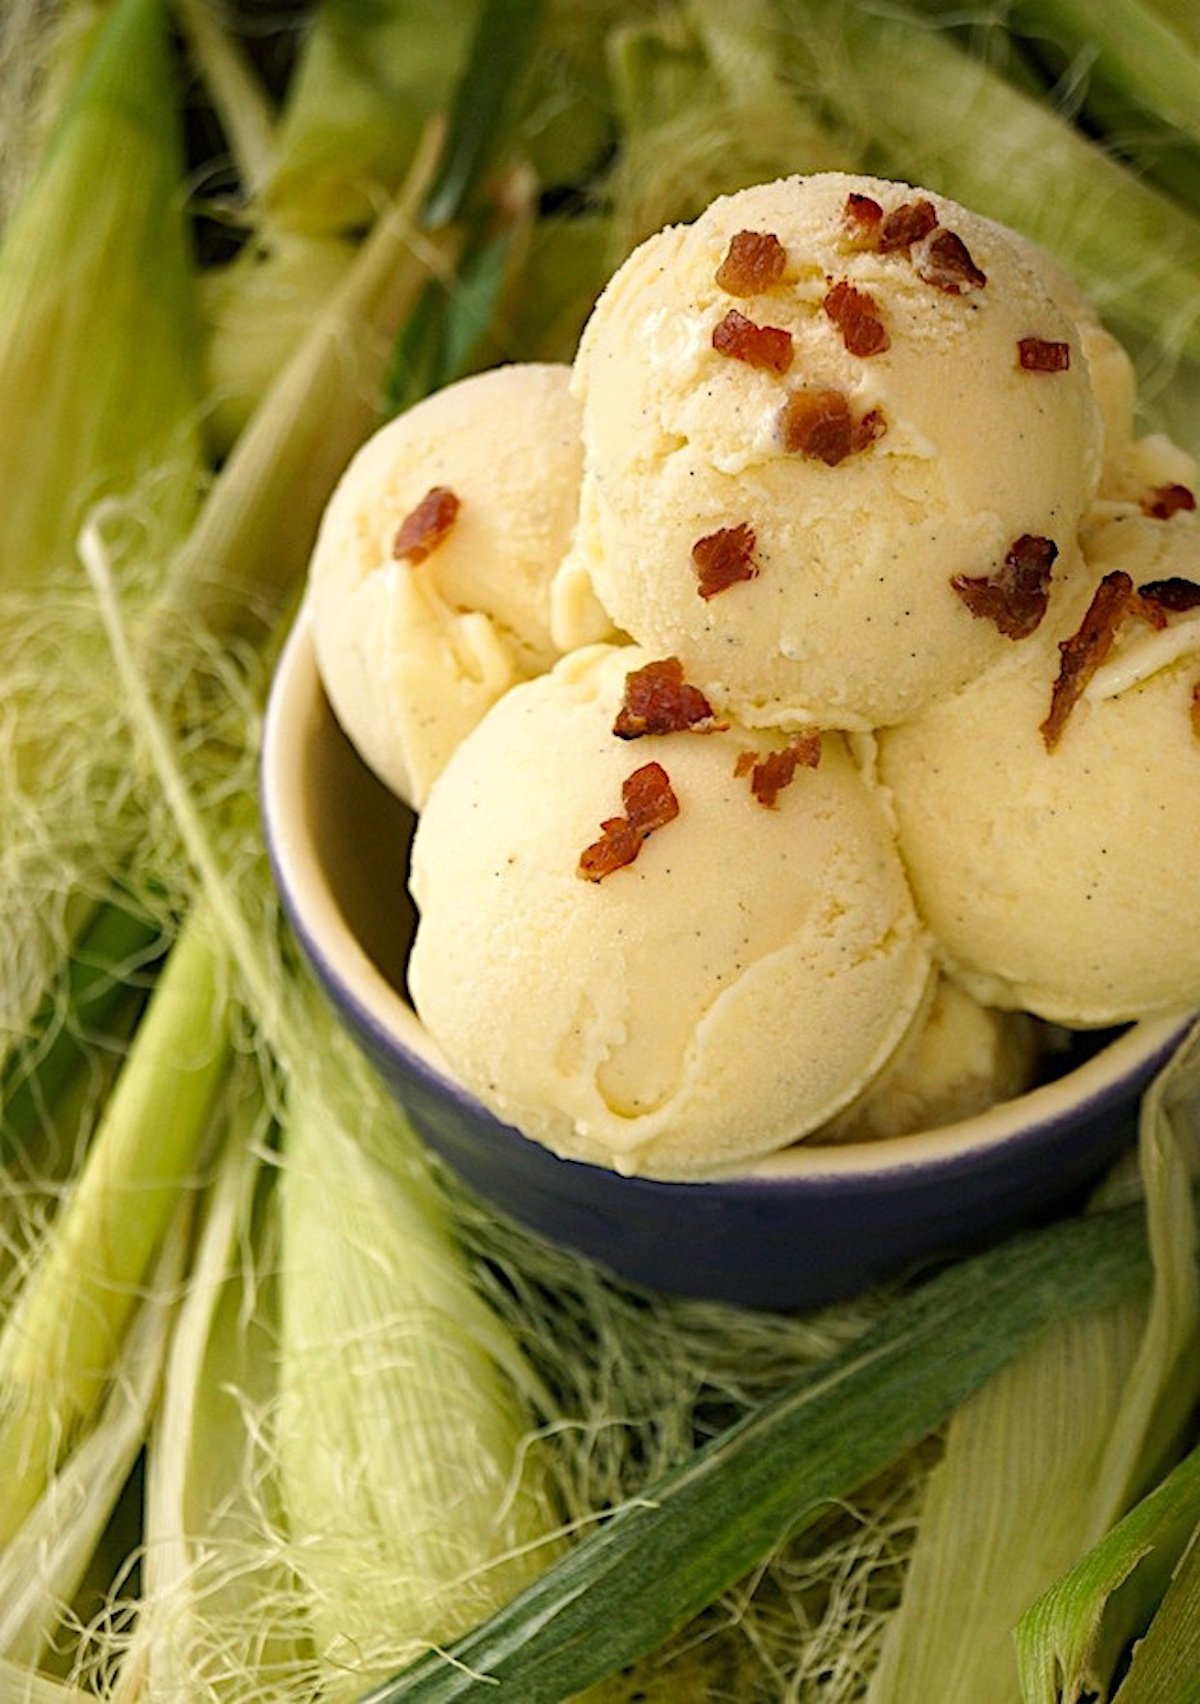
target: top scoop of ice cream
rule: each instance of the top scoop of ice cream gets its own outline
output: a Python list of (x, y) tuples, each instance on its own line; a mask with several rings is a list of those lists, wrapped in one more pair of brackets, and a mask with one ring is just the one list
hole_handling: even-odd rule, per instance
[[(914, 912), (886, 815), (835, 733), (788, 766), (789, 742), (779, 735), (711, 724), (634, 736), (614, 733), (632, 674), (661, 660), (635, 647), (598, 647), (570, 654), (550, 674), (511, 689), (458, 748), (432, 789), (414, 840), (411, 887), (420, 915), (409, 971), (414, 1004), (458, 1077), (498, 1115), (563, 1155), (659, 1176), (707, 1176), (803, 1137), (851, 1101), (887, 1063), (922, 1007), (930, 980), (930, 946)], [(634, 774), (658, 769), (651, 786), (648, 818), (627, 789)], [(754, 769), (773, 755), (779, 771)]]
[[(748, 722), (866, 728), (904, 721), (996, 660), (1012, 639), (969, 609), (954, 581), (1002, 578), (1022, 540), (1047, 541), (1057, 554), (1048, 586), (1051, 604), (1071, 579), (1076, 529), (1100, 477), (1101, 423), (1077, 326), (1038, 271), (1033, 250), (1010, 242), (1001, 228), (936, 195), (873, 179), (821, 173), (757, 187), (717, 200), (694, 224), (666, 229), (644, 243), (615, 274), (585, 330), (574, 368), (583, 410), (585, 473), (577, 540), (556, 584), (560, 644), (596, 635), (570, 626), (572, 587), (588, 581), (614, 624), (650, 649), (677, 651), (694, 679)], [(698, 556), (725, 556), (706, 585)]]
[(450, 753), (493, 701), (515, 681), (550, 666), (557, 654), (549, 630), (549, 586), (574, 528), (582, 466), (579, 414), (565, 365), (522, 362), (457, 382), (418, 404), (377, 431), (348, 466), (325, 512), (308, 575), (320, 674), (335, 713), (363, 758), (394, 792), (417, 807)]

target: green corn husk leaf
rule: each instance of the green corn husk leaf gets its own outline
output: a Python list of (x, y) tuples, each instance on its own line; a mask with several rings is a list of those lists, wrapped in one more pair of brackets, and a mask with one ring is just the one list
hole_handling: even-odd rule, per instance
[(481, 0), (470, 0), (448, 7), (435, 0), (324, 0), (314, 13), (278, 126), (275, 163), (267, 181), (252, 188), (258, 208), (269, 225), (317, 233), (345, 232), (370, 221), (383, 197), (393, 194), (405, 177), (428, 121), (448, 103), (468, 51)]
[[(196, 916), (212, 916), (260, 1039), (274, 1053), (281, 1081), (278, 1417), (269, 1417), (286, 1538), (283, 1555), (295, 1582), (284, 1616), (289, 1640), (301, 1605), (315, 1645), (323, 1697), (341, 1696), (370, 1676), (506, 1599), (549, 1562), (557, 1518), (542, 1487), (537, 1451), (528, 1446), (532, 1410), (549, 1406), (516, 1341), (478, 1296), (423, 1154), (327, 1007), (279, 956), (271, 912), (257, 914), (266, 880), (261, 854), (236, 884), (225, 862), (228, 844), (190, 787), (190, 776), (137, 670), (110, 596), (104, 604), (116, 664), (136, 725), (204, 897)], [(242, 1576), (282, 1554), (270, 1535), (236, 1565)], [(150, 1604), (148, 1628), (162, 1615), (168, 1636), (173, 1604)], [(159, 1471), (165, 1484), (178, 1468), (178, 1449)]]
[[(388, 175), (375, 174), (365, 141), (347, 132), (337, 151), (343, 177), (360, 168), (371, 182), (370, 205), (331, 230), (317, 221), (296, 231), (280, 220), (267, 195), (257, 209), (260, 227), (233, 262), (204, 279), (204, 299), (208, 315), (207, 375), (214, 402), (212, 434), (217, 447), (233, 446), (300, 342), (310, 320), (336, 304), (339, 282), (353, 276), (359, 240), (353, 226), (375, 215), (387, 187), (407, 164), (412, 244), (423, 243), (437, 278), (389, 324), (402, 327), (378, 406), (392, 412), (469, 370), (491, 319), (506, 261), (510, 192), (500, 196), (498, 232), (488, 211), (473, 207), (485, 172), (506, 141), (508, 118), (525, 72), (523, 52), (537, 34), (543, 8), (521, 0), (488, 0), (473, 18), (461, 55), (456, 49), (447, 62), (445, 142), (435, 163), (430, 159), (430, 129), (417, 142), (408, 136), (412, 110), (387, 103), (383, 119), (405, 131), (388, 151)], [(393, 19), (384, 0), (376, 18), (381, 30), (404, 21), (408, 5), (400, 5)], [(476, 233), (453, 234), (439, 229), (473, 211)], [(354, 191), (343, 185), (337, 196), (342, 208), (352, 204)], [(294, 118), (297, 131), (307, 137), (308, 115)], [(375, 75), (369, 55), (354, 74)], [(466, 251), (455, 266), (449, 257), (461, 247)], [(425, 234), (438, 227), (438, 246)]]
[[(1200, 1388), (1200, 1273), (1191, 1185), (1200, 1168), (1194, 1108), (1199, 1053), (1194, 1042), (1180, 1050), (1146, 1096), (1141, 1123), (1139, 1165), (1155, 1272), (1150, 1305), (1090, 1316), (1056, 1328), (957, 1412), (948, 1428), (945, 1455), (933, 1473), (901, 1607), (889, 1626), (881, 1662), (869, 1693), (870, 1704), (904, 1704), (909, 1698), (970, 1696), (978, 1704), (1008, 1704), (1018, 1685), (1018, 1662), (1011, 1631), (1028, 1607), (1120, 1517), (1178, 1447)], [(1031, 1532), (1029, 1510), (1039, 1511)]]
[(254, 235), (231, 262), (205, 272), (200, 281), (200, 296), (206, 328), (204, 371), (207, 398), (206, 433), (215, 455), (224, 458), (232, 450), (274, 382), (298, 351), (317, 316), (324, 312), (353, 266), (358, 246), (347, 238), (283, 232)]
[(779, 20), (769, 0), (733, 8), (708, 0), (688, 0), (687, 5), (664, 19), (631, 24), (613, 35), (610, 56), (621, 138), (620, 155), (606, 187), (614, 209), (616, 259), (665, 223), (696, 217), (715, 195), (790, 173), (845, 168), (853, 159), (842, 140), (824, 124), (816, 105), (797, 99), (785, 76), (785, 63), (779, 51)]
[(1117, 333), (1177, 356), (1200, 353), (1200, 220), (1099, 148), (1059, 113), (1013, 86), (985, 62), (971, 57), (939, 26), (869, 0), (779, 0), (778, 50), (801, 98), (816, 103), (864, 165), (942, 192), (1039, 240), (1078, 280)]
[(140, 639), (145, 654), (153, 656), (166, 635), (198, 624), (220, 634), (251, 633), (258, 641), (298, 592), (324, 507), (350, 457), (383, 417), (385, 379), (397, 325), (403, 324), (431, 273), (450, 273), (458, 239), (454, 232), (426, 238), (417, 227), (417, 209), (427, 187), (437, 147), (436, 135), (429, 135), (402, 194), (382, 212), (332, 296), (324, 302), (302, 340), (253, 413), (216, 478), (199, 517), (172, 565), (172, 580)]
[(142, 485), (164, 541), (178, 536), (194, 509), (202, 460), (199, 435), (198, 321), (182, 216), (183, 158), (164, 0), (113, 0), (42, 161), (0, 245), (0, 385), (6, 400), (0, 443), (0, 587), (31, 590), (72, 560), (75, 537), (87, 508), (103, 496)]
[(1142, 1640), (1134, 1648), (1129, 1669), (1114, 1698), (1114, 1704), (1192, 1704), (1200, 1700), (1200, 1522), (1169, 1585), (1161, 1605)]
[[(1014, 49), (1005, 66), (1010, 76), (1018, 62), (1032, 66), (1048, 99), (1069, 102), (1068, 113), (1104, 146), (1133, 163), (1185, 206), (1194, 206), (1200, 186), (1200, 55), (1182, 24), (1187, 5), (1166, 12), (1143, 0), (1007, 0), (1005, 7), (977, 7), (983, 19), (989, 19)], [(953, 25), (975, 10), (946, 0), (916, 0), (914, 9)]]
[(0, 11), (0, 232), (4, 228), (38, 168), (48, 139), (86, 62), (92, 41), (114, 0), (10, 0)]
[(1200, 53), (1200, 11), (1193, 0), (1143, 0), (1146, 8), (1185, 40), (1193, 52)]
[(1143, 1634), (1157, 1610), (1174, 1572), (1200, 1524), (1200, 1450), (1196, 1449), (1024, 1613), (1015, 1627), (1023, 1704), (1074, 1704), (1087, 1697), (1108, 1698), (1119, 1660), (1132, 1639)]
[(487, 360), (501, 294), (505, 286), (513, 240), (509, 231), (484, 240), (461, 256), (452, 281), (431, 281), (422, 293), (393, 348), (387, 383), (387, 412), (394, 414), (406, 410), (425, 396), (480, 368)]
[(1049, 60), (1050, 70), (1079, 65), (1081, 117), (1111, 147), (1129, 159), (1182, 204), (1194, 209), (1200, 188), (1200, 51), (1174, 23), (1188, 6), (1179, 7), (1171, 19), (1139, 0), (1096, 6), (1085, 0), (1014, 0), (1008, 26), (1030, 42), (1034, 52)]
[(1200, 1174), (1200, 1028), (1194, 1030), (1144, 1096), (1140, 1118), (1138, 1173), (1154, 1267), (1154, 1283), (1145, 1332), (1098, 1474), (1097, 1505), (1102, 1514), (1097, 1534), (1123, 1514), (1174, 1458), (1200, 1393), (1200, 1235), (1191, 1188)]
[(553, 1704), (655, 1647), (822, 1512), (917, 1446), (975, 1390), (1054, 1320), (1112, 1305), (1144, 1293), (1150, 1270), (1139, 1210), (1129, 1209), (1066, 1221), (943, 1271), (896, 1304), (849, 1349), (783, 1390), (617, 1511), (491, 1622), (370, 1693), (371, 1704), (490, 1696), (498, 1683), (519, 1686), (523, 1704)]
[(1094, 1479), (1136, 1350), (1145, 1309), (1129, 1304), (1117, 1310), (1068, 1322), (1054, 1329), (953, 1414), (947, 1430), (944, 1456), (930, 1476), (900, 1608), (888, 1623), (880, 1661), (868, 1691), (868, 1704), (906, 1704), (913, 1699), (970, 1698), (973, 1704), (1012, 1704), (1018, 1679), (1011, 1629), (1030, 1600), (1072, 1562), (1092, 1537)]
[(0, 1545), (12, 1539), (103, 1401), (142, 1283), (177, 1205), (194, 1173), (227, 1064), (222, 978), (205, 918), (200, 914), (175, 944), (78, 1175), (0, 1331), (0, 1479), (6, 1490), (0, 1505)]
[(165, 1368), (163, 1397), (147, 1442), (142, 1565), (133, 1636), (122, 1656), (122, 1673), (137, 1678), (116, 1690), (112, 1704), (131, 1697), (282, 1701), (295, 1698), (314, 1665), (280, 1526), (269, 1416), (276, 1392), (278, 1226), (274, 1200), (271, 1127), (257, 1060), (243, 1060), (214, 1176), (203, 1200), (200, 1229)]
[(615, 264), (613, 223), (607, 213), (597, 211), (538, 217), (514, 235), (515, 259), (481, 355), (485, 363), (516, 360), (571, 362), (583, 327)]
[(447, 119), (447, 147), (423, 209), (424, 221), (434, 229), (462, 216), (484, 175), (506, 145), (518, 106), (522, 83), (540, 31), (545, 8), (543, 0), (484, 0), (472, 34), (469, 51), (456, 86)]
[(86, 1691), (30, 1671), (27, 1665), (0, 1660), (0, 1683), (5, 1689), (4, 1695), (15, 1704), (94, 1704), (94, 1695)]
[(9, 970), (0, 997), (0, 1055), (28, 1036), (39, 1002), (128, 847), (136, 779), (122, 759), (119, 715), (76, 555), (76, 536), (93, 503), (119, 496), (135, 509), (145, 542), (135, 575), (137, 597), (150, 599), (194, 512), (204, 470), (199, 428), (198, 330), (190, 256), (184, 230), (182, 131), (164, 0), (112, 0), (80, 42), (80, 69), (40, 164), (0, 242), (0, 380), (7, 402), (0, 437), (0, 623), (6, 638), (0, 683), (7, 721), (0, 751), (0, 886), (10, 898), (0, 908), (0, 956)]
[(174, 11), (187, 40), (190, 61), (198, 75), (227, 142), (243, 197), (252, 197), (256, 186), (265, 180), (275, 163), (277, 113), (236, 31), (227, 0), (172, 0)]
[(126, 1042), (143, 1008), (154, 966), (162, 949), (161, 925), (130, 902), (113, 901), (96, 912), (63, 965), (61, 985), (48, 992), (30, 1043), (16, 1052), (0, 1074), (0, 1163), (14, 1175), (54, 1179), (67, 1175), (90, 1126), (88, 1112), (101, 1104)]
[(494, 87), (512, 83), (501, 111), (478, 101), (457, 110), (451, 128), (459, 138), (492, 150), (510, 145), (541, 181), (552, 186), (577, 185), (592, 173), (616, 136), (603, 54), (605, 39), (614, 22), (639, 10), (630, 0), (598, 0), (583, 9), (566, 0), (544, 6), (537, 0), (466, 0), (449, 8), (430, 0), (324, 0), (315, 15), (279, 127), (277, 161), (256, 198), (267, 224), (317, 232), (345, 231), (362, 222), (403, 177), (425, 121), (450, 107), (480, 32), (486, 37)]
[(151, 1276), (150, 1286), (114, 1362), (110, 1389), (92, 1429), (47, 1486), (37, 1505), (0, 1552), (0, 1658), (35, 1669), (52, 1654), (60, 1655), (71, 1636), (70, 1609), (142, 1447), (158, 1391), (176, 1297), (185, 1265), (191, 1218), (191, 1202), (183, 1200), (169, 1230)]
[(532, 1410), (547, 1403), (516, 1347), (478, 1296), (413, 1139), (381, 1108), (378, 1091), (335, 1041), (321, 1073), (296, 1076), (284, 1120), (279, 1444), (281, 1481), (295, 1565), (307, 1594), (328, 1697), (351, 1698), (416, 1653), (457, 1636), (507, 1602), (553, 1561), (556, 1524), (530, 1432)]

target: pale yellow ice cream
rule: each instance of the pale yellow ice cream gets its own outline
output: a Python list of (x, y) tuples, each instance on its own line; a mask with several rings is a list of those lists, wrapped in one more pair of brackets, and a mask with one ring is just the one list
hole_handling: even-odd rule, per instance
[[(595, 309), (573, 366), (513, 365), (448, 388), (380, 431), (350, 466), (325, 516), (309, 579), (318, 664), (335, 713), (368, 765), (419, 813), (410, 880), (420, 918), (408, 976), (415, 1006), (456, 1077), (499, 1117), (558, 1154), (649, 1177), (714, 1178), (797, 1141), (871, 1141), (956, 1121), (1025, 1089), (1035, 1068), (1040, 1018), (1067, 1026), (1108, 1025), (1200, 1006), (1200, 617), (1196, 463), (1160, 434), (1138, 437), (1133, 363), (1071, 281), (1037, 246), (941, 197), (903, 184), (830, 173), (768, 184), (717, 200), (695, 223), (653, 236), (619, 269)], [(1050, 739), (1047, 716), (1096, 592), (1128, 581), (1116, 634)], [(630, 680), (669, 661), (677, 671), (631, 711)]]
[(927, 1012), (915, 1026), (891, 1064), (864, 1096), (814, 1137), (814, 1141), (847, 1143), (886, 1139), (943, 1126), (970, 1117), (1025, 1091), (1035, 1078), (1039, 1052), (1039, 1026), (1025, 1013), (998, 1011), (982, 1005), (952, 979), (940, 975)]
[(1029, 266), (1038, 274), (1057, 307), (1075, 324), (1102, 426), (1100, 488), (1101, 494), (1126, 486), (1129, 462), (1136, 440), (1137, 377), (1135, 366), (1126, 349), (1106, 327), (1092, 302), (1069, 273), (1039, 244), (1007, 227), (997, 226), (1002, 237), (1016, 247)]
[[(652, 649), (677, 651), (696, 681), (748, 722), (866, 728), (909, 719), (1020, 643), (969, 609), (951, 581), (996, 577), (1019, 540), (1046, 540), (1058, 552), (1048, 585), (1051, 609), (1071, 598), (1076, 528), (1099, 482), (1103, 427), (1078, 329), (1034, 264), (1035, 252), (959, 206), (907, 185), (825, 173), (756, 187), (718, 200), (696, 222), (654, 235), (616, 272), (584, 332), (574, 376), (584, 412), (585, 472), (578, 537), (556, 583), (555, 634), (562, 647), (596, 636), (587, 619), (571, 619), (590, 586), (616, 627)], [(785, 258), (778, 278), (742, 294), (718, 279), (734, 238), (747, 231), (776, 240)], [(919, 202), (931, 205), (935, 231), (887, 253), (846, 214), (851, 196), (876, 204), (886, 220)], [(702, 590), (694, 551), (701, 540), (737, 535), (748, 573), (713, 594)], [(833, 399), (843, 419), (832, 444), (809, 431), (813, 392)], [(962, 270), (940, 283), (931, 245), (944, 241)], [(886, 345), (869, 352), (872, 315)]]
[[(805, 1136), (853, 1100), (888, 1062), (922, 1008), (930, 986), (930, 946), (914, 912), (886, 817), (836, 734), (824, 736), (815, 768), (800, 763), (771, 804), (756, 796), (753, 764), (787, 745), (782, 736), (728, 725), (622, 739), (612, 732), (630, 673), (657, 659), (639, 648), (599, 646), (571, 654), (548, 674), (507, 692), (462, 743), (432, 788), (414, 840), (411, 886), (420, 914), (409, 984), (418, 1010), (458, 1077), (498, 1115), (560, 1154), (657, 1176), (708, 1177)], [(623, 786), (634, 771), (660, 765), (679, 811), (647, 835), (634, 861), (595, 880), (580, 875), (580, 856), (626, 813)]]
[[(900, 845), (921, 910), (953, 970), (980, 999), (1070, 1025), (1103, 1025), (1200, 1006), (1200, 866), (1195, 855), (1200, 841), (1200, 613), (1172, 612), (1160, 629), (1131, 609), (1051, 748), (1043, 731), (1062, 658), (1054, 634), (1038, 634), (1006, 663), (910, 725), (880, 735), (880, 776), (894, 797)], [(1186, 513), (1165, 522), (1117, 504), (1087, 531), (1088, 560), (1097, 581), (1125, 571), (1136, 588), (1174, 578), (1200, 591), (1200, 526)]]
[[(400, 796), (418, 808), (449, 754), (489, 705), (515, 681), (551, 665), (557, 653), (549, 631), (549, 583), (570, 542), (576, 514), (582, 462), (578, 405), (568, 390), (569, 369), (561, 364), (513, 364), (459, 382), (430, 397), (378, 430), (352, 461), (326, 509), (309, 572), (312, 622), (322, 680), (336, 715), (365, 761)], [(403, 528), (433, 492), (450, 494), (429, 506), (430, 525), (410, 524), (410, 554), (397, 554)]]

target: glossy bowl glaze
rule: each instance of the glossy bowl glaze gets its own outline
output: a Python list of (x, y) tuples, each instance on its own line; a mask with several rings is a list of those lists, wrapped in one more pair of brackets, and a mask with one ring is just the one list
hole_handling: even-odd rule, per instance
[(365, 769), (333, 718), (320, 684), (307, 619), (302, 612), (282, 654), (268, 706), (262, 754), (262, 800), (270, 860), (284, 909), (331, 1002), (422, 1135), (475, 1194), (520, 1223), (605, 1265), (626, 1280), (654, 1289), (776, 1309), (814, 1308), (971, 1246), (1069, 1203), (1134, 1137), (1141, 1094), (1188, 1028), (1185, 1019), (1158, 1020), (1082, 1040), (1078, 1059), (1062, 1075), (985, 1114), (926, 1133), (865, 1144), (794, 1147), (716, 1182), (667, 1183), (635, 1178), (557, 1157), (496, 1119), (454, 1080), (404, 994), (405, 965), (415, 919), (405, 886), (413, 816)]

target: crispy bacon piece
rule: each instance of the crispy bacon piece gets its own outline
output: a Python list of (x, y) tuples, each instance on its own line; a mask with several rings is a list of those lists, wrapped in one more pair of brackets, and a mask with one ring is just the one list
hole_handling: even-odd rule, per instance
[(702, 691), (685, 681), (682, 663), (678, 657), (671, 656), (648, 664), (627, 674), (623, 701), (614, 723), (613, 733), (622, 740), (683, 731), (705, 724), (714, 727), (712, 707)]
[(960, 574), (952, 576), (951, 585), (973, 616), (992, 621), (1003, 635), (1014, 640), (1026, 638), (1036, 630), (1044, 616), (1048, 603), (1051, 572), (1059, 550), (1054, 542), (1042, 536), (1025, 534), (1019, 537), (1009, 549), (999, 570), (991, 576), (973, 577)]
[(856, 420), (845, 393), (830, 389), (814, 390), (800, 389), (791, 392), (780, 412), (779, 425), (781, 440), (785, 449), (832, 466), (865, 449), (886, 431), (886, 423), (881, 411), (873, 408)]
[(1141, 499), (1140, 506), (1145, 514), (1153, 518), (1168, 520), (1177, 512), (1195, 510), (1197, 500), (1188, 486), (1178, 483), (1161, 485), (1148, 493)]
[(1050, 710), (1039, 727), (1047, 751), (1053, 751), (1060, 741), (1071, 713), (1093, 675), (1105, 659), (1135, 595), (1131, 577), (1122, 570), (1115, 570), (1103, 577), (1076, 633), (1059, 644), (1060, 668), (1052, 692)]
[(932, 233), (937, 225), (937, 214), (931, 202), (923, 198), (913, 202), (905, 202), (883, 217), (879, 227), (877, 245), (880, 252), (887, 253), (909, 248)]
[(779, 327), (758, 325), (732, 308), (715, 327), (712, 336), (712, 347), (720, 353), (754, 367), (766, 369), (782, 374), (789, 370), (793, 357), (793, 341), (791, 333)]
[(580, 857), (576, 872), (583, 879), (597, 883), (616, 871), (633, 863), (649, 835), (679, 815), (679, 804), (664, 767), (654, 761), (632, 772), (622, 784), (622, 801), (625, 808), (624, 816), (606, 819), (601, 824), (602, 836), (586, 848)]
[(777, 808), (778, 796), (792, 781), (798, 768), (816, 768), (820, 762), (822, 751), (822, 738), (820, 729), (806, 729), (796, 735), (787, 746), (759, 757), (752, 751), (745, 751), (740, 754), (735, 767), (735, 776), (740, 777), (749, 773), (752, 795), (764, 808)]
[(877, 302), (870, 294), (842, 280), (832, 284), (823, 300), (823, 309), (840, 331), (846, 348), (851, 355), (867, 357), (884, 352), (890, 345), (890, 338)]
[(842, 234), (851, 247), (872, 248), (877, 246), (884, 211), (877, 201), (862, 193), (852, 192), (847, 196), (842, 215)]
[(1156, 581), (1146, 582), (1137, 589), (1138, 612), (1145, 614), (1144, 606), (1148, 605), (1153, 613), (1147, 617), (1156, 626), (1165, 625), (1169, 615), (1188, 612), (1200, 606), (1200, 584), (1182, 576), (1172, 576)]
[(773, 233), (742, 231), (732, 237), (726, 253), (715, 274), (716, 281), (721, 288), (736, 297), (746, 297), (768, 289), (782, 278), (787, 262), (786, 249)]
[(962, 238), (955, 232), (939, 225), (936, 209), (927, 198), (904, 202), (886, 214), (870, 197), (849, 195), (843, 207), (842, 228), (844, 241), (850, 248), (872, 250), (882, 254), (908, 253), (917, 273), (924, 281), (947, 293), (956, 294), (986, 285), (986, 275), (975, 262)]
[(426, 559), (443, 541), (453, 526), (461, 506), (460, 500), (452, 490), (443, 486), (433, 486), (420, 502), (404, 519), (397, 530), (393, 543), (393, 557), (398, 560), (406, 559), (415, 565)]
[(1023, 370), (1032, 372), (1053, 373), (1070, 370), (1070, 346), (1068, 342), (1049, 340), (1034, 336), (1018, 339), (1018, 365)]
[(926, 237), (912, 246), (911, 255), (914, 269), (922, 280), (944, 293), (957, 294), (986, 285), (986, 275), (976, 264), (962, 239), (950, 229), (938, 227)]
[(736, 583), (754, 578), (760, 571), (753, 554), (756, 543), (755, 529), (746, 522), (722, 528), (697, 540), (693, 546), (691, 554), (698, 578), (697, 592), (706, 601)]

